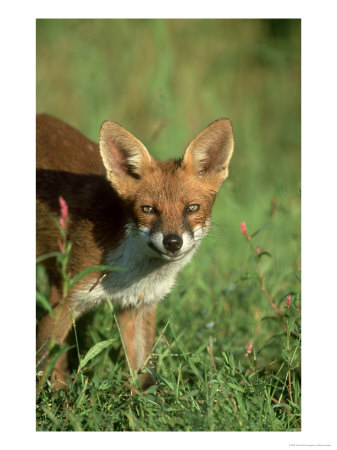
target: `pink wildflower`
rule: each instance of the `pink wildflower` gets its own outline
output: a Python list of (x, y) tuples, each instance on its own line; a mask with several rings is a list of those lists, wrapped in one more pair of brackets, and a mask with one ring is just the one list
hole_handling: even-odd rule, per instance
[(65, 221), (61, 216), (59, 219), (59, 222), (62, 228), (65, 229), (66, 227)]
[(286, 303), (289, 309), (291, 302), (291, 295), (290, 294), (287, 296)]
[(248, 233), (245, 222), (241, 222), (240, 225), (240, 229), (241, 233), (245, 236), (248, 241), (252, 240), (251, 239), (251, 238), (248, 234)]
[(247, 235), (247, 230), (245, 222), (241, 222), (240, 225), (240, 229), (241, 233), (245, 236)]
[(65, 253), (63, 243), (59, 240), (58, 239), (58, 244), (59, 248), (62, 253)]
[(68, 206), (66, 202), (62, 196), (59, 197), (59, 201), (61, 208), (61, 218), (62, 216), (65, 220), (68, 216)]
[(246, 347), (246, 351), (245, 355), (247, 358), (252, 351), (252, 346), (253, 346), (252, 342), (249, 342), (247, 346)]
[(261, 252), (261, 248), (259, 245), (256, 249), (256, 253), (258, 256)]
[(60, 196), (59, 199), (59, 201), (61, 209), (61, 215), (59, 219), (59, 222), (62, 228), (65, 229), (66, 227), (66, 220), (68, 216), (68, 206), (66, 202), (62, 196)]

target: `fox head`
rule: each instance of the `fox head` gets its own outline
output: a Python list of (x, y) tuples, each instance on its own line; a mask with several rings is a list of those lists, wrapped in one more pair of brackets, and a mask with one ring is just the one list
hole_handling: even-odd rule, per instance
[(198, 246), (201, 240), (209, 230), (211, 211), (217, 192), (228, 175), (228, 167), (233, 151), (234, 144), (231, 120), (223, 118), (213, 122), (198, 135), (188, 146), (181, 160), (162, 162), (154, 159), (141, 142), (119, 124), (108, 121), (103, 122), (100, 134), (100, 151), (108, 179), (123, 201), (129, 221), (138, 238), (151, 255), (169, 261), (181, 259)]

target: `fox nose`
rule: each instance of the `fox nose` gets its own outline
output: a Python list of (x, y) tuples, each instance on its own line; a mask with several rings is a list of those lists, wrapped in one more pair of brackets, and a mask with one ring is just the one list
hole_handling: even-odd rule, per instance
[(166, 250), (173, 253), (176, 252), (182, 248), (183, 242), (182, 238), (177, 234), (175, 233), (170, 233), (165, 236), (163, 240), (163, 244)]

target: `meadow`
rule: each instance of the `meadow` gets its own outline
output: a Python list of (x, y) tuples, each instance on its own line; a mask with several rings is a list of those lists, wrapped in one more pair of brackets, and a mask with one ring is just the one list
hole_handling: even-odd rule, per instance
[[(229, 177), (218, 195), (213, 211), (213, 227), (191, 262), (180, 274), (173, 290), (159, 305), (157, 315), (157, 335), (155, 350), (157, 384), (146, 391), (130, 392), (130, 381), (125, 365), (114, 307), (108, 302), (85, 316), (75, 324), (71, 353), (72, 374), (67, 390), (52, 391), (46, 379), (37, 398), (36, 425), (38, 431), (299, 431), (301, 427), (301, 263), (300, 208), (301, 204), (300, 141), (301, 122), (300, 21), (295, 20), (37, 20), (37, 112), (45, 112), (61, 118), (97, 142), (101, 122), (107, 119), (119, 122), (141, 140), (155, 157), (164, 159), (180, 157), (190, 141), (208, 124), (219, 117), (230, 117), (234, 128), (235, 146)], [(48, 281), (42, 265), (37, 264), (37, 319), (48, 310)]]

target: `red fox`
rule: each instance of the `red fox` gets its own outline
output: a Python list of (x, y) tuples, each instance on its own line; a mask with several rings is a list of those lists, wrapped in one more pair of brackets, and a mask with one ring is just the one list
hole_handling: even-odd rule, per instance
[[(53, 258), (46, 259), (44, 263), (50, 275), (51, 283), (50, 302), (54, 312), (43, 317), (39, 325), (37, 335), (37, 357), (39, 369), (43, 369), (48, 359), (49, 342), (52, 336), (60, 344), (64, 343), (72, 326), (70, 307), (75, 320), (84, 312), (109, 298), (118, 308), (118, 320), (124, 345), (131, 369), (135, 374), (149, 358), (154, 341), (155, 327), (155, 312), (157, 304), (170, 290), (180, 269), (189, 261), (210, 228), (212, 207), (219, 188), (228, 175), (228, 167), (233, 151), (234, 143), (231, 122), (225, 118), (214, 121), (189, 144), (182, 159), (164, 162), (154, 159), (139, 140), (117, 123), (106, 121), (101, 125), (99, 146), (65, 123), (47, 115), (37, 115), (37, 255), (58, 251), (59, 229), (49, 216), (59, 216), (59, 196), (63, 197), (68, 207), (67, 238), (73, 243), (67, 269), (73, 276), (89, 266), (105, 264), (120, 267), (125, 270), (110, 271), (105, 274), (92, 272), (76, 283), (66, 298), (62, 300), (62, 278)], [(57, 361), (51, 376), (54, 388), (66, 384), (67, 369), (65, 355)], [(141, 387), (145, 388), (152, 384), (152, 376), (148, 372), (140, 374)]]

